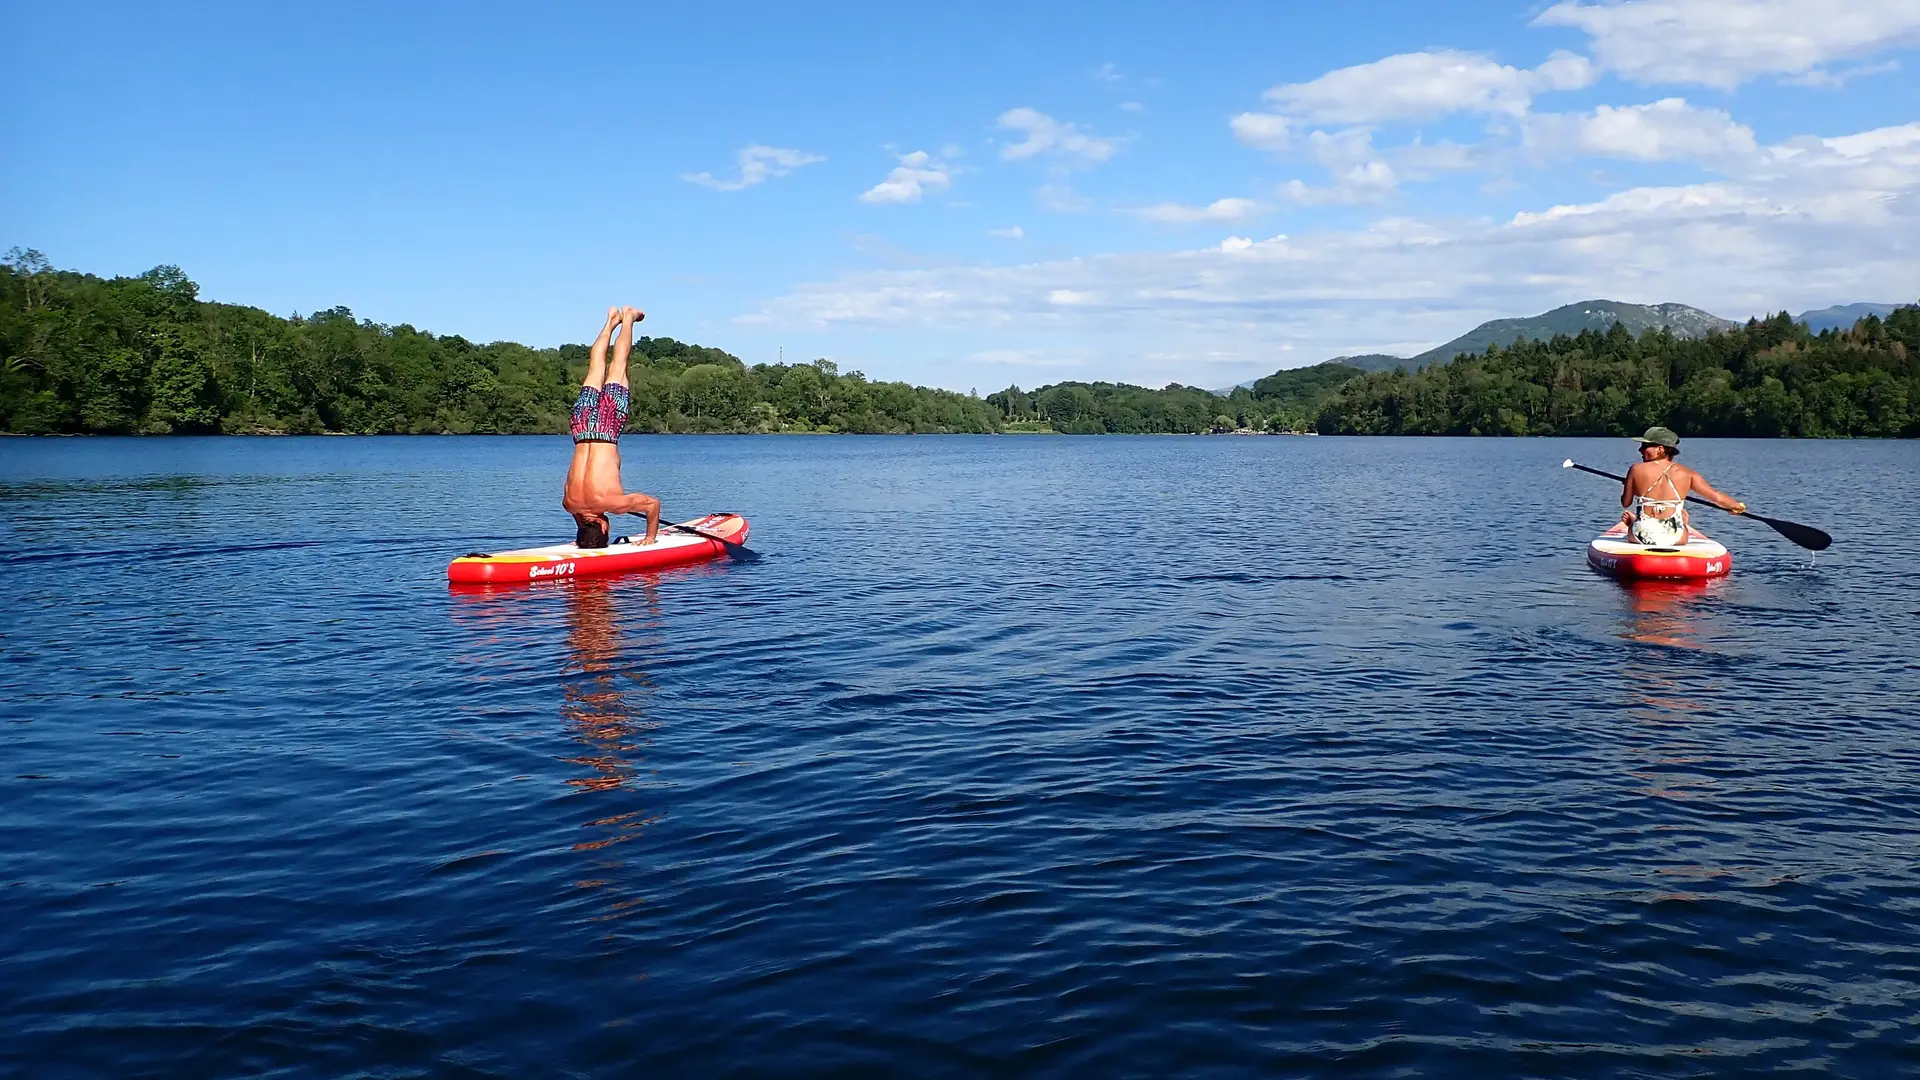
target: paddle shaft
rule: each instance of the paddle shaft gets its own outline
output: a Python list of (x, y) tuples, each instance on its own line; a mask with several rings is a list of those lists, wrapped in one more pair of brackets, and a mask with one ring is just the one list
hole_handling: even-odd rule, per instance
[[(1571, 468), (1606, 478), (1623, 483), (1627, 482), (1625, 477), (1576, 463)], [(1724, 510), (1727, 509), (1698, 496), (1687, 495), (1687, 501)], [(1748, 515), (1760, 520), (1768, 520), (1755, 515)]]
[(663, 522), (660, 527), (664, 529), (673, 529), (705, 538), (720, 543), (728, 556), (735, 559), (744, 560), (758, 559), (758, 555), (746, 547), (709, 532), (687, 525)]
[[(1825, 550), (1832, 542), (1831, 536), (1821, 530), (1797, 523), (1771, 518), (1748, 511), (1738, 512), (1728, 510), (1727, 512), (1757, 520), (1767, 525), (1795, 544), (1813, 551)], [(1567, 462), (1571, 468), (1625, 484), (1625, 477), (1577, 463)], [(1688, 495), (1687, 501), (1723, 510), (1727, 509), (1698, 496)]]

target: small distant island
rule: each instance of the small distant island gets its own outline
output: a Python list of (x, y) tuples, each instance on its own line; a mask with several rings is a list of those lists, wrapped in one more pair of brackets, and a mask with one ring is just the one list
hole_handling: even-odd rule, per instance
[[(630, 430), (646, 433), (1278, 433), (1440, 435), (1620, 435), (1662, 423), (1695, 436), (1920, 436), (1920, 307), (1875, 308), (1850, 324), (1811, 325), (1786, 313), (1737, 325), (1677, 304), (1644, 308), (1592, 300), (1528, 320), (1496, 320), (1420, 358), (1358, 357), (1284, 370), (1224, 393), (1175, 384), (1157, 390), (1123, 384), (1068, 382), (978, 396), (865, 378), (829, 362), (748, 365), (727, 352), (664, 338), (635, 338)], [(588, 357), (584, 344), (539, 349), (359, 321), (344, 307), (284, 319), (253, 307), (200, 301), (197, 286), (176, 266), (110, 279), (53, 268), (40, 253), (13, 249), (0, 264), (0, 432), (19, 434), (300, 434), (561, 434)], [(1845, 308), (1808, 314), (1832, 320), (1858, 312)]]

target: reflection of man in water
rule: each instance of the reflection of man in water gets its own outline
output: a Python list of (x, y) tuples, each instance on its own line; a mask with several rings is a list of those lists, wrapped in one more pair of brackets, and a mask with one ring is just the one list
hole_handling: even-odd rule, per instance
[[(567, 779), (567, 785), (595, 790), (608, 790), (624, 786), (636, 772), (631, 755), (637, 748), (631, 740), (642, 726), (641, 711), (626, 700), (627, 684), (645, 685), (644, 677), (623, 668), (621, 661), (623, 641), (611, 582), (590, 578), (569, 582), (567, 615), (570, 662), (562, 687), (561, 715), (590, 752), (567, 761), (593, 769), (590, 775)], [(647, 608), (655, 608), (652, 583), (645, 583)]]
[[(634, 877), (618, 855), (619, 845), (642, 836), (646, 827), (659, 819), (659, 812), (642, 804), (632, 786), (640, 771), (638, 758), (643, 734), (659, 725), (646, 717), (644, 704), (654, 687), (637, 661), (658, 643), (659, 607), (656, 587), (652, 581), (587, 578), (556, 584), (556, 591), (564, 595), (569, 661), (562, 673), (560, 713), (571, 737), (582, 744), (580, 754), (562, 759), (579, 768), (563, 782), (585, 800), (575, 805), (587, 816), (571, 848), (582, 854), (584, 875), (574, 882), (577, 888), (597, 890), (606, 910), (594, 920), (612, 920), (644, 912), (641, 898), (633, 892)], [(632, 617), (636, 599), (646, 615), (638, 625), (622, 626), (622, 613)], [(639, 630), (637, 641), (628, 637), (625, 630)]]
[[(591, 347), (589, 368), (569, 421), (574, 447), (563, 493), (562, 506), (576, 520), (576, 544), (583, 548), (605, 548), (609, 541), (609, 514), (644, 514), (648, 522), (642, 546), (656, 542), (660, 516), (660, 502), (649, 494), (625, 494), (621, 480), (618, 439), (631, 407), (626, 368), (632, 345), (633, 324), (644, 319), (645, 314), (631, 307), (609, 308), (607, 322)], [(611, 366), (607, 360), (608, 344), (618, 326)]]

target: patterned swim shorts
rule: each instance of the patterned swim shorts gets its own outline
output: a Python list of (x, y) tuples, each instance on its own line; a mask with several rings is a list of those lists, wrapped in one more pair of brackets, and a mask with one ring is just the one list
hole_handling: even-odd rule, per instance
[(625, 385), (609, 382), (602, 388), (583, 386), (570, 415), (570, 432), (575, 443), (596, 441), (616, 444), (630, 410), (630, 391)]

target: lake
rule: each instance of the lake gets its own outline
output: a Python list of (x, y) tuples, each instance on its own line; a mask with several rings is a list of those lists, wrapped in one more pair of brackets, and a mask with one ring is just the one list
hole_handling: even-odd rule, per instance
[(1702, 588), (1626, 588), (1585, 568), (1583, 545), (1618, 513), (1616, 485), (1558, 467), (1565, 456), (1619, 472), (1636, 457), (1629, 440), (1008, 437), (629, 437), (628, 486), (662, 496), (670, 516), (741, 511), (763, 560), (475, 593), (448, 590), (450, 556), (571, 538), (558, 501), (569, 446), (563, 437), (0, 440), (0, 757), (0, 1074), (148, 1076), (1719, 1076), (1792, 1069), (1881, 1077), (1920, 1071), (1920, 444), (1689, 440), (1683, 460), (1756, 511), (1829, 529), (1837, 544), (1815, 559), (1756, 523), (1700, 508), (1695, 521), (1733, 550), (1733, 576)]

